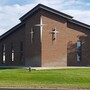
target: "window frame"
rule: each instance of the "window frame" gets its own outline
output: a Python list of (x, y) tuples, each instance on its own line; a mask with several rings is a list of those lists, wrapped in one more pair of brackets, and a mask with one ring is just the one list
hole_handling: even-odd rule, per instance
[(82, 41), (78, 40), (80, 41), (77, 41), (77, 62), (81, 62), (82, 58)]

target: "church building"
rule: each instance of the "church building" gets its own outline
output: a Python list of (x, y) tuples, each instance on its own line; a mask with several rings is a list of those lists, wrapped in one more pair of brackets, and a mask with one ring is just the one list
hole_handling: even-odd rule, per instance
[(90, 26), (86, 24), (76, 20), (71, 16), (56, 10), (41, 4), (39, 4), (23, 16), (20, 19), (21, 22), (17, 25), (2, 35), (0, 37), (0, 66), (22, 66), (41, 67), (52, 67), (71, 66), (90, 66)]

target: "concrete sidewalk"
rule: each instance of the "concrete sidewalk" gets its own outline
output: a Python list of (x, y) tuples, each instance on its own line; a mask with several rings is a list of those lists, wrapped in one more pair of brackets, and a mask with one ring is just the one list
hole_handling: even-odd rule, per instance
[(42, 70), (55, 69), (64, 69), (77, 68), (90, 68), (90, 67), (29, 67), (33, 70)]
[(35, 88), (0, 88), (0, 90), (90, 90), (90, 89), (78, 89), (66, 88), (58, 88), (60, 89), (54, 88), (47, 88), (43, 89), (45, 88), (41, 88), (35, 89), (37, 88), (33, 89)]
[(90, 68), (90, 66), (85, 67), (83, 66), (79, 66), (81, 67), (77, 66), (71, 66), (67, 67), (69, 66), (65, 67), (34, 67), (28, 66), (30, 67), (20, 66), (0, 66), (0, 69), (10, 69), (21, 68), (26, 69), (37, 70), (41, 70), (54, 69), (63, 69), (76, 68)]

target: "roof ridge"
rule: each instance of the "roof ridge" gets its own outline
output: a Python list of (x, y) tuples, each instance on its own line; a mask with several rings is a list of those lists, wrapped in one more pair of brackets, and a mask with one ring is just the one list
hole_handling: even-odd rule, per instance
[(23, 21), (31, 15), (36, 11), (39, 9), (43, 9), (53, 13), (61, 16), (68, 19), (72, 19), (73, 17), (69, 15), (54, 9), (42, 4), (39, 4), (33, 8), (19, 19), (22, 21)]

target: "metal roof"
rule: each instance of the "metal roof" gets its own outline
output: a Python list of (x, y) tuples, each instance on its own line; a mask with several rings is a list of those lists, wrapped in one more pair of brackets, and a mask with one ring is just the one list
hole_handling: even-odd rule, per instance
[(5, 33), (0, 36), (0, 40), (9, 35), (15, 31), (23, 25), (26, 23), (19, 23), (19, 24), (9, 30)]
[(39, 4), (31, 10), (19, 19), (22, 21), (26, 20), (26, 19), (37, 11), (37, 10), (42, 9), (54, 14), (61, 16), (67, 19), (72, 19), (73, 17), (69, 15), (65, 14), (61, 12), (51, 8), (41, 4)]
[(73, 17), (69, 15), (63, 13), (51, 8), (41, 4), (39, 4), (31, 10), (23, 16), (20, 18), (20, 19), (22, 22), (17, 25), (9, 30), (7, 32), (0, 36), (0, 40), (9, 35), (15, 31), (20, 27), (26, 23), (22, 21), (26, 21), (25, 20), (29, 17), (35, 13), (36, 11), (41, 10), (39, 9), (45, 10), (56, 15), (58, 15), (67, 19), (67, 21), (75, 24), (81, 26), (85, 28), (90, 29), (90, 25), (88, 25), (79, 21), (73, 19)]
[(90, 25), (83, 23), (74, 19), (68, 21), (70, 22), (83, 27), (89, 29), (90, 29)]

